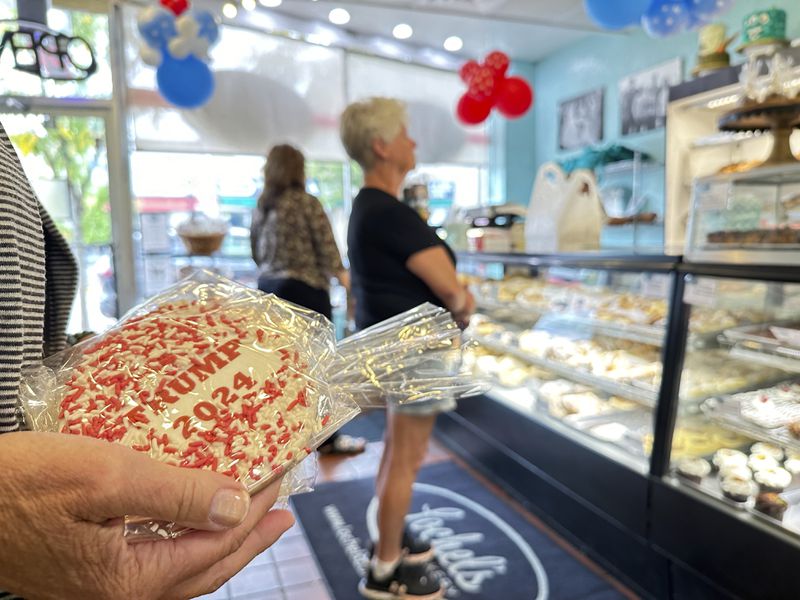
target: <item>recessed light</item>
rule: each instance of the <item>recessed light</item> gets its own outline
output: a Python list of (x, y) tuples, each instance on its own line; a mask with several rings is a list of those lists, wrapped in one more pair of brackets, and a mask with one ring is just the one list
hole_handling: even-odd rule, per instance
[(252, 11), (256, 9), (256, 0), (241, 0), (241, 4), (244, 9), (248, 11)]
[(329, 16), (329, 21), (337, 25), (342, 25), (347, 24), (350, 20), (350, 15), (348, 11), (343, 8), (335, 8), (330, 11)]
[(238, 9), (234, 4), (230, 2), (226, 2), (222, 8), (223, 15), (227, 18), (231, 19), (235, 18), (238, 14)]
[(404, 40), (410, 38), (413, 34), (413, 28), (409, 25), (405, 23), (400, 23), (393, 28), (393, 36), (398, 39)]
[(443, 45), (446, 50), (452, 52), (460, 51), (463, 47), (463, 41), (460, 37), (456, 36), (450, 36), (445, 40)]
[(278, 7), (282, 4), (282, 0), (259, 0), (260, 4), (263, 6), (270, 8)]

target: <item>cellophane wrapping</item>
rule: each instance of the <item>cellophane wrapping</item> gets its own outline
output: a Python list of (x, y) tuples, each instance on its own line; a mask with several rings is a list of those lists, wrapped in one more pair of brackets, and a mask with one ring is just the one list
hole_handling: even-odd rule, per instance
[[(198, 271), (129, 312), (112, 329), (46, 359), (41, 366), (25, 372), (20, 390), (21, 408), (30, 429), (93, 437), (122, 444), (174, 466), (212, 470), (241, 481), (252, 496), (284, 474), (281, 496), (309, 490), (315, 475), (315, 460), (306, 460), (323, 441), (366, 406), (375, 407), (439, 397), (459, 397), (483, 392), (485, 384), (473, 381), (461, 364), (463, 345), (458, 328), (445, 310), (425, 305), (355, 335), (337, 347), (331, 323), (319, 314), (205, 271)], [(132, 541), (173, 538), (186, 532), (185, 528), (143, 517), (127, 516), (124, 535)]]

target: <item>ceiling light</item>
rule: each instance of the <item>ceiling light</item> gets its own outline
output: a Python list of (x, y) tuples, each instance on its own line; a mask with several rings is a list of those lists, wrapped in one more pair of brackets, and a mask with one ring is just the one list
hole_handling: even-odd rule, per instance
[(350, 20), (350, 15), (348, 11), (342, 8), (335, 8), (330, 11), (329, 16), (329, 21), (337, 25), (342, 25), (347, 24)]
[(446, 50), (452, 52), (457, 52), (463, 48), (463, 41), (460, 37), (456, 36), (450, 36), (445, 40), (443, 45)]
[(282, 4), (282, 0), (259, 0), (260, 4), (263, 6), (270, 8), (274, 8), (279, 6)]
[(238, 9), (234, 4), (230, 2), (226, 2), (222, 8), (223, 15), (227, 18), (232, 19), (236, 17), (238, 13)]
[(410, 38), (413, 34), (413, 30), (411, 26), (405, 23), (400, 23), (393, 28), (393, 36), (398, 39), (404, 40)]
[(241, 4), (244, 9), (248, 11), (252, 11), (255, 10), (256, 6), (256, 0), (241, 0)]

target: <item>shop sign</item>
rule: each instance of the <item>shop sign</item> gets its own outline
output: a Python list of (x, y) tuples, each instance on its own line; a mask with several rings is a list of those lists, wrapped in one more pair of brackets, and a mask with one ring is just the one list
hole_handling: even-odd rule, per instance
[(0, 42), (0, 58), (9, 53), (13, 56), (14, 69), (35, 75), (41, 78), (65, 81), (84, 80), (97, 71), (97, 63), (91, 46), (85, 39), (56, 32), (36, 23), (17, 21), (18, 29), (5, 31)]

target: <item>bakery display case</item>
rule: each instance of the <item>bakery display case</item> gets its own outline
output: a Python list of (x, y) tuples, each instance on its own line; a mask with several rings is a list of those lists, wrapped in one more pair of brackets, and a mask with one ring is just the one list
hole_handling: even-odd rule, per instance
[(684, 356), (676, 423), (672, 433), (670, 469), (667, 476), (676, 486), (688, 486), (717, 500), (727, 508), (740, 512), (742, 518), (752, 519), (800, 537), (800, 284), (783, 281), (769, 281), (696, 275), (686, 275), (683, 297), (690, 325), (709, 305), (738, 314), (740, 323), (723, 329), (718, 336), (719, 353), (726, 366), (727, 378), (710, 377), (711, 385), (693, 399), (682, 393), (697, 367), (694, 354), (687, 350)]
[(698, 261), (774, 264), (800, 264), (800, 161), (784, 165), (762, 166), (739, 172), (731, 171), (698, 178), (694, 181), (685, 255), (687, 260)]
[(774, 576), (774, 562), (800, 560), (800, 271), (792, 267), (697, 263), (666, 256), (459, 254), (459, 269), (476, 296), (478, 311), (468, 331), (477, 346), (470, 360), (475, 372), (491, 378), (495, 385), (483, 398), (462, 402), (455, 413), (442, 415), (437, 424), (439, 438), (566, 535), (581, 543), (599, 561), (647, 597), (785, 597), (794, 584), (791, 577)]
[[(490, 395), (528, 416), (559, 428), (566, 435), (642, 473), (646, 473), (653, 436), (653, 414), (661, 378), (661, 350), (666, 329), (670, 275), (654, 271), (611, 270), (598, 266), (527, 265), (462, 261), (462, 273), (466, 272), (479, 309), (467, 333), (478, 345), (471, 358), (476, 375), (488, 376), (496, 383)], [(701, 344), (705, 330), (699, 329), (694, 343)]]

